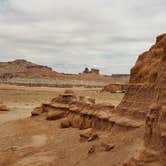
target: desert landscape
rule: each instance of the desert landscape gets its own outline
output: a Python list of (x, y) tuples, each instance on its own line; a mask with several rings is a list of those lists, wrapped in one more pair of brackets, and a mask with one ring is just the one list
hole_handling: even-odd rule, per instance
[(166, 22), (162, 20), (166, 17), (166, 0), (90, 0), (8, 0), (0, 0), (0, 166), (166, 166)]
[(0, 136), (0, 165), (5, 166), (28, 166), (32, 165), (49, 166), (102, 166), (166, 166), (166, 128), (165, 121), (166, 117), (165, 108), (165, 86), (166, 34), (162, 34), (156, 38), (156, 43), (147, 51), (140, 55), (135, 65), (131, 70), (129, 83), (125, 86), (126, 82), (121, 81), (121, 84), (115, 84), (112, 80), (104, 87), (93, 86), (87, 87), (87, 86), (55, 87), (20, 84), (15, 83), (13, 84), (6, 82), (0, 84), (0, 130), (2, 134)]

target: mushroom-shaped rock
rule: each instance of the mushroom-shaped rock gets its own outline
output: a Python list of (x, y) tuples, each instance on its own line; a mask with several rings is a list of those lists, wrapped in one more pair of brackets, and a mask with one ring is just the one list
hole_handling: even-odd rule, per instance
[(65, 116), (65, 112), (63, 111), (56, 111), (50, 110), (52, 111), (48, 111), (47, 118), (45, 119), (50, 120), (57, 120), (63, 118)]

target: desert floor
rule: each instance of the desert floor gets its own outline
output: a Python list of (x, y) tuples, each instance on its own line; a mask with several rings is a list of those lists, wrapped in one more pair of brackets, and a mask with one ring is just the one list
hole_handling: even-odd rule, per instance
[[(81, 142), (79, 136), (81, 130), (72, 128), (62, 129), (59, 126), (59, 121), (48, 121), (43, 117), (30, 117), (32, 111), (34, 107), (39, 106), (42, 102), (46, 102), (63, 92), (66, 88), (28, 87), (5, 85), (0, 85), (0, 102), (7, 105), (10, 108), (10, 112), (1, 112), (0, 115), (0, 166), (72, 166), (120, 166), (123, 162), (128, 160), (138, 148), (142, 135), (137, 134), (140, 129), (123, 131), (118, 128), (114, 128), (112, 132), (104, 131), (97, 131), (100, 139), (90, 142)], [(112, 94), (104, 92), (100, 93), (100, 88), (78, 88), (71, 88), (78, 95), (82, 95), (95, 97), (97, 103), (110, 103), (116, 105), (121, 101), (123, 94)], [(100, 144), (105, 141), (115, 144), (115, 148), (111, 152), (106, 152), (101, 149)], [(88, 151), (92, 146), (96, 146), (96, 151), (92, 154), (88, 154)]]

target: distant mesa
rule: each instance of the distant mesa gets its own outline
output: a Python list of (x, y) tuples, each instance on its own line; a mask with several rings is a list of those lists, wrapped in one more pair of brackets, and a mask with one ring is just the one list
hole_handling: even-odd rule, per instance
[(90, 71), (89, 68), (86, 67), (83, 72), (83, 74), (95, 74), (99, 75), (100, 74), (100, 70), (98, 69), (92, 68)]

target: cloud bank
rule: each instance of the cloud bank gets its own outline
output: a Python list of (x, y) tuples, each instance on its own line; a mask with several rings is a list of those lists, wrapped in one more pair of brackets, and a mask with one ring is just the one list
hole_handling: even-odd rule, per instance
[(80, 72), (85, 66), (100, 68), (104, 74), (121, 73), (129, 73), (131, 67), (133, 66), (138, 55), (150, 47), (154, 41), (154, 39), (157, 35), (165, 32), (166, 27), (166, 23), (163, 18), (166, 18), (166, 12), (165, 8), (166, 4), (166, 0), (138, 0), (75, 0), (68, 1), (64, 0), (45, 0), (0, 0), (0, 61), (6, 61), (20, 58), (29, 60), (41, 64), (47, 65), (52, 67), (56, 70), (61, 72), (76, 73)]

